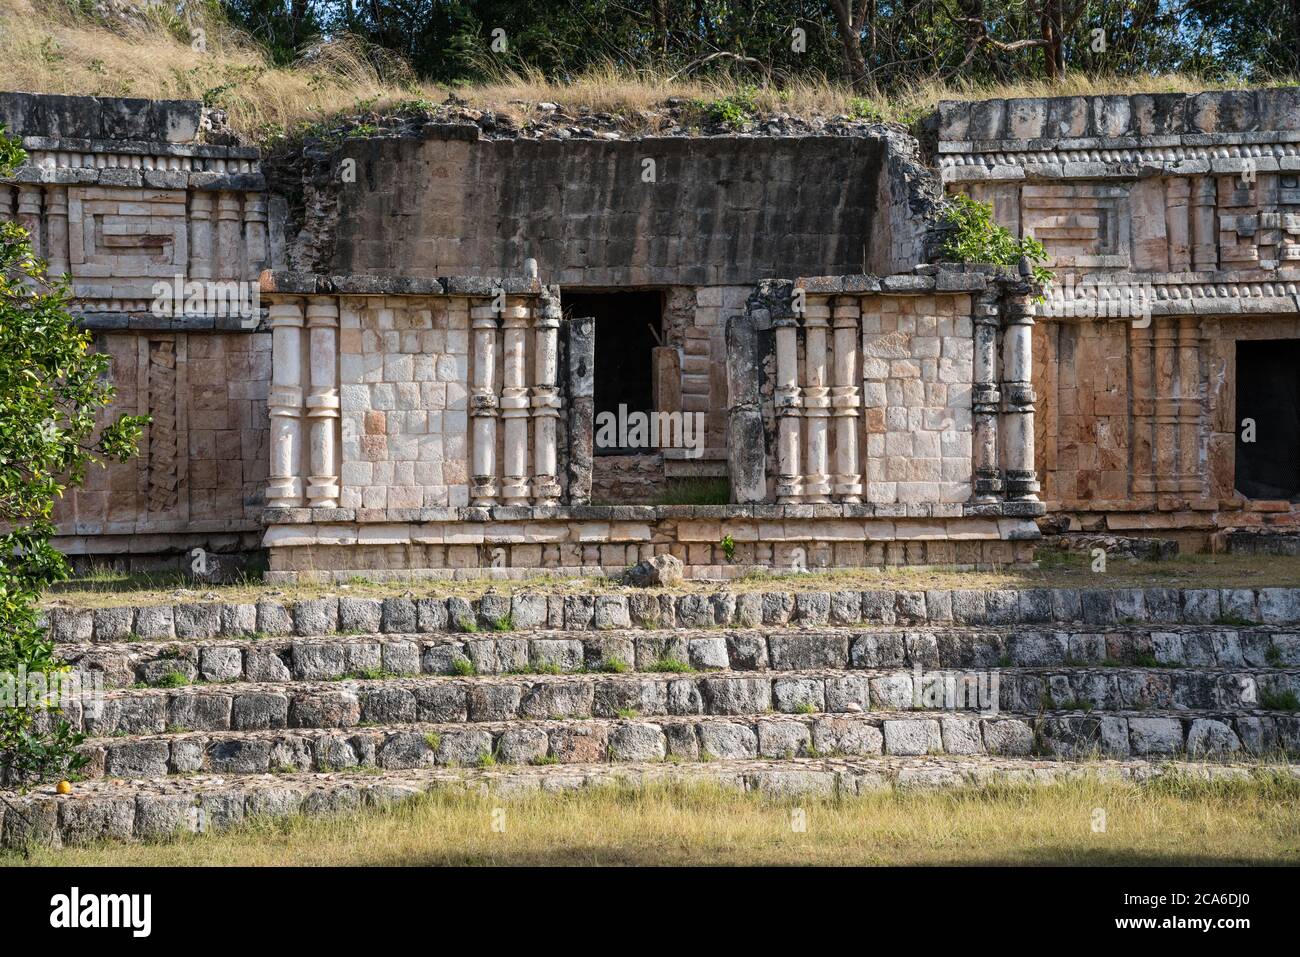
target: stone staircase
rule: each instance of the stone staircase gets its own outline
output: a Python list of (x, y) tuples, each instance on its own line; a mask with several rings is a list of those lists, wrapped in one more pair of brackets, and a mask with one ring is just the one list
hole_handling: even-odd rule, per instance
[(86, 734), (87, 765), (72, 794), (2, 792), (0, 838), (7, 847), (33, 840), (72, 841), (220, 827), (250, 814), (327, 810), (380, 802), (431, 787), (558, 788), (610, 780), (713, 779), (781, 794), (843, 792), (893, 785), (936, 785), (1104, 772), (1141, 777), (1176, 767), (1241, 774), (1241, 765), (1300, 755), (1300, 589), (1156, 589), (1099, 590), (636, 593), (312, 600), (291, 605), (199, 603), (79, 612), (50, 608), (49, 627), (69, 663), (104, 682), (103, 700), (70, 706), (64, 716)]

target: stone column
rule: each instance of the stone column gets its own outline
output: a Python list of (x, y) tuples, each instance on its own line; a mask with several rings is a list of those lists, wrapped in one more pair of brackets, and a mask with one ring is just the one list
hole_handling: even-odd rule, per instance
[(798, 503), (802, 490), (801, 459), (801, 398), (798, 377), (797, 319), (793, 316), (773, 317), (776, 345), (776, 380), (774, 394), (775, 413), (778, 419), (778, 479), (776, 489), (777, 504)]
[(272, 334), (272, 380), (269, 395), (270, 443), (271, 447), (267, 503), (268, 507), (299, 507), (303, 505), (304, 486), (301, 475), (302, 454), (303, 374), (302, 352), (303, 308), (301, 300), (294, 299), (272, 304), (267, 312)]
[(1176, 319), (1153, 319), (1152, 331), (1154, 346), (1155, 478), (1157, 493), (1177, 492), (1178, 485), (1175, 475), (1177, 468), (1176, 448), (1177, 436), (1177, 400), (1174, 394), (1176, 378), (1176, 352), (1175, 347)]
[(217, 216), (217, 251), (218, 277), (225, 279), (245, 279), (245, 270), (243, 265), (241, 228), (242, 218), (239, 195), (231, 192), (221, 192), (218, 199)]
[(590, 317), (571, 318), (566, 324), (568, 373), (567, 377), (569, 414), (567, 435), (568, 445), (568, 498), (570, 504), (579, 505), (589, 503), (592, 483), (594, 432), (594, 371), (595, 319)]
[(861, 410), (861, 389), (858, 381), (860, 365), (859, 344), (860, 299), (854, 295), (835, 298), (833, 305), (833, 386), (831, 394), (832, 414), (835, 419), (835, 460), (834, 493), (836, 500), (845, 503), (860, 503), (863, 491), (859, 454), (859, 434)]
[(1212, 271), (1218, 269), (1218, 232), (1216, 222), (1217, 188), (1217, 178), (1211, 174), (1195, 178), (1192, 194), (1192, 264), (1195, 271)]
[(473, 375), (469, 398), (469, 409), (472, 425), (471, 487), (470, 492), (471, 504), (478, 506), (495, 505), (498, 493), (496, 461), (498, 401), (497, 364), (497, 313), (487, 301), (471, 306), (470, 312), (473, 347)]
[(1169, 266), (1171, 272), (1188, 272), (1191, 267), (1191, 245), (1189, 231), (1189, 212), (1190, 180), (1187, 176), (1169, 178), (1165, 180), (1166, 209), (1166, 232), (1168, 244)]
[(998, 386), (998, 369), (997, 360), (1000, 311), (995, 292), (977, 296), (973, 305), (973, 377), (972, 404), (974, 432), (974, 502), (990, 503), (998, 500), (1004, 489), (999, 460), (998, 419), (1001, 396)]
[(1201, 379), (1199, 365), (1200, 318), (1185, 316), (1179, 319), (1178, 340), (1178, 384), (1179, 490), (1197, 498), (1201, 497), (1203, 470), (1200, 466), (1200, 451)]
[(190, 194), (189, 211), (189, 278), (199, 280), (209, 279), (213, 277), (213, 256), (212, 225), (213, 203), (211, 193), (196, 191)]
[(824, 297), (807, 297), (804, 320), (805, 344), (803, 403), (803, 413), (805, 429), (806, 459), (802, 501), (810, 503), (825, 503), (830, 501), (831, 483), (829, 472), (829, 434), (830, 394), (828, 368), (828, 336), (830, 313), (829, 301)]
[(766, 500), (766, 440), (761, 410), (760, 382), (761, 372), (756, 325), (752, 314), (732, 315), (727, 319), (725, 329), (729, 422), (729, 471), (732, 502), (739, 504), (761, 503)]
[(246, 258), (251, 274), (256, 274), (269, 264), (268, 246), (267, 201), (265, 194), (258, 192), (248, 192), (244, 198), (244, 213)]
[(503, 452), (501, 494), (505, 505), (524, 506), (529, 504), (528, 439), (529, 404), (526, 367), (529, 308), (524, 300), (509, 298), (503, 316), (502, 389), (500, 402), (503, 425)]
[(544, 286), (539, 313), (535, 323), (534, 385), (532, 389), (532, 410), (534, 425), (534, 469), (533, 492), (536, 505), (551, 506), (559, 504), (557, 432), (561, 403), (558, 387), (558, 335), (561, 313), (558, 290), (553, 294)]
[(1020, 501), (1036, 501), (1040, 486), (1036, 479), (1034, 460), (1034, 395), (1032, 387), (1032, 332), (1034, 305), (1028, 293), (1016, 293), (1006, 298), (1006, 323), (1003, 336), (1003, 387), (1006, 482), (1008, 498)]
[(68, 272), (70, 267), (69, 255), (68, 202), (66, 186), (47, 186), (45, 196), (46, 206), (47, 248), (45, 256), (48, 262), (48, 273), (53, 277), (58, 277)]
[(38, 259), (45, 258), (45, 246), (41, 229), (42, 195), (41, 187), (36, 185), (19, 185), (18, 190), (18, 211), (17, 220), (20, 225), (29, 232), (31, 245), (34, 257)]
[(1152, 327), (1129, 324), (1129, 338), (1132, 357), (1132, 407), (1134, 426), (1132, 442), (1133, 458), (1132, 491), (1136, 494), (1152, 494), (1156, 491), (1154, 447), (1152, 438), (1155, 404), (1153, 394), (1152, 367)]
[(338, 381), (338, 338), (339, 312), (337, 300), (332, 297), (314, 297), (309, 300), (307, 309), (310, 367), (310, 390), (306, 399), (306, 412), (310, 425), (310, 471), (306, 493), (310, 508), (336, 508), (339, 503), (339, 473), (336, 434), (340, 413)]

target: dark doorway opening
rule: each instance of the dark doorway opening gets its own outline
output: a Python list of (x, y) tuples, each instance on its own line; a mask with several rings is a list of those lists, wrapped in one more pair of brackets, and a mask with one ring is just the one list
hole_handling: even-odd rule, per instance
[(1237, 408), (1235, 488), (1250, 499), (1300, 499), (1300, 340), (1237, 341), (1236, 370), (1236, 404)]
[[(562, 290), (562, 307), (566, 317), (593, 317), (595, 322), (594, 407), (597, 418), (605, 411), (619, 417), (621, 405), (626, 413), (653, 413), (653, 349), (660, 344), (662, 333), (663, 294), (659, 291), (641, 291), (576, 293)], [(644, 454), (648, 449), (598, 445), (595, 455)]]

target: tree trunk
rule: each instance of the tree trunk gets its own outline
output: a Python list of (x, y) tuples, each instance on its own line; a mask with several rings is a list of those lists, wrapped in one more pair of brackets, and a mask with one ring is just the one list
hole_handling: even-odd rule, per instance
[(668, 48), (668, 34), (666, 5), (669, 0), (653, 0), (652, 7), (652, 12), (655, 35), (655, 44), (658, 53), (662, 56), (666, 55)]
[(855, 21), (854, 12), (850, 10), (849, 4), (852, 0), (830, 0), (838, 25), (844, 52), (847, 77), (852, 88), (859, 92), (866, 92), (867, 68), (861, 49), (860, 35), (866, 4), (861, 4)]
[(305, 21), (309, 11), (308, 0), (292, 0), (290, 11), (291, 25), (291, 42), (295, 51), (299, 49), (304, 39)]
[(1049, 83), (1054, 83), (1058, 79), (1056, 67), (1057, 63), (1054, 51), (1054, 21), (1052, 0), (1043, 0), (1040, 10), (1040, 28), (1041, 32), (1045, 74)]

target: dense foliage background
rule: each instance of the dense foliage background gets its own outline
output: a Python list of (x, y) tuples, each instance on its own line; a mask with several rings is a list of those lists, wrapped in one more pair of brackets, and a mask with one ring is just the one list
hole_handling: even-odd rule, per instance
[[(1214, 79), (1237, 77), (1257, 81), (1300, 72), (1300, 0), (1001, 0), (991, 3), (980, 0), (229, 0), (222, 4), (230, 18), (264, 43), (277, 63), (291, 63), (311, 42), (350, 33), (407, 59), (421, 79), (444, 82), (481, 80), (491, 61), (536, 69), (552, 79), (562, 79), (602, 62), (632, 68), (749, 70), (778, 77), (818, 73), (851, 81), (861, 89), (887, 90), (921, 82), (970, 83), (1053, 78), (1073, 72), (1125, 76), (1188, 72)], [(508, 49), (487, 56), (494, 30), (503, 30)]]

